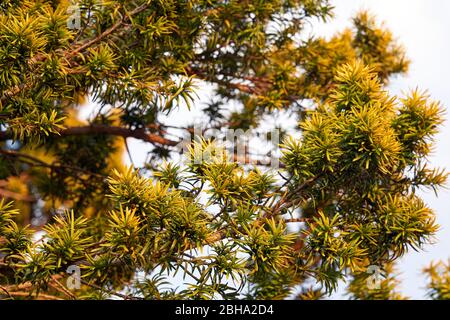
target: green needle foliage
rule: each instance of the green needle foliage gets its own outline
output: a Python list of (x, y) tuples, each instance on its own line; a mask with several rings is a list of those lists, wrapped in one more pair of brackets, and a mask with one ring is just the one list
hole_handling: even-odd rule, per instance
[[(217, 0), (144, 0), (122, 1), (9, 0), (0, 2), (0, 220), (0, 299), (103, 299), (115, 296), (124, 299), (321, 299), (335, 291), (340, 280), (347, 280), (351, 299), (403, 299), (397, 288), (393, 263), (411, 249), (419, 251), (425, 243), (431, 242), (438, 228), (434, 213), (415, 192), (421, 187), (436, 190), (445, 184), (447, 173), (431, 167), (427, 159), (432, 149), (433, 139), (443, 121), (443, 107), (417, 89), (402, 97), (392, 96), (385, 90), (391, 76), (407, 71), (409, 62), (389, 31), (379, 26), (366, 11), (355, 16), (352, 28), (338, 32), (332, 38), (306, 37), (308, 24), (318, 19), (326, 22), (332, 15), (332, 5), (326, 0), (221, 1)], [(263, 120), (282, 112), (298, 120), (298, 126), (278, 144), (280, 167), (270, 168), (220, 144), (217, 140), (196, 136), (193, 126), (177, 127), (170, 123), (170, 117), (179, 107), (199, 108), (198, 88), (209, 83), (215, 98), (203, 109), (208, 129), (217, 130), (219, 139), (229, 129), (249, 129), (250, 137), (257, 137)], [(433, 264), (426, 271), (430, 278), (429, 296), (434, 299), (448, 299), (448, 267)], [(132, 157), (126, 138), (140, 139), (152, 147), (144, 167), (126, 167), (121, 159), (125, 151)], [(186, 132), (190, 137), (184, 163), (176, 161), (180, 141), (169, 129)], [(77, 116), (87, 100), (98, 107), (87, 122)], [(381, 270), (378, 286), (371, 286), (373, 266)], [(79, 268), (78, 286), (69, 286), (74, 268)], [(227, 107), (229, 101), (239, 106), (235, 111)]]
[(430, 298), (438, 300), (450, 300), (450, 271), (449, 262), (445, 263), (441, 261), (440, 262), (429, 264), (431, 265), (423, 270), (427, 275), (429, 279), (428, 290), (428, 294)]

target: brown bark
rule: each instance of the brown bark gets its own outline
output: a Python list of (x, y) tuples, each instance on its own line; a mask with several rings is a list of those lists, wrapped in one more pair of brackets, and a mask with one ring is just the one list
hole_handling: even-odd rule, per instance
[(59, 132), (61, 136), (74, 136), (78, 135), (101, 134), (107, 134), (119, 136), (126, 138), (130, 137), (138, 139), (155, 144), (169, 146), (175, 146), (180, 142), (167, 139), (159, 135), (151, 133), (147, 133), (144, 129), (130, 129), (117, 126), (111, 126), (99, 124), (93, 124), (87, 126), (71, 127), (64, 129)]
[[(100, 134), (106, 134), (120, 136), (126, 138), (130, 137), (142, 140), (153, 144), (169, 146), (174, 146), (178, 144), (178, 141), (169, 140), (157, 134), (147, 132), (143, 129), (132, 129), (116, 126), (111, 126), (100, 124), (91, 124), (93, 125), (70, 127), (60, 130), (59, 133), (62, 136), (75, 136), (79, 135)], [(0, 132), (0, 141), (4, 141), (12, 138), (12, 134), (9, 132)]]

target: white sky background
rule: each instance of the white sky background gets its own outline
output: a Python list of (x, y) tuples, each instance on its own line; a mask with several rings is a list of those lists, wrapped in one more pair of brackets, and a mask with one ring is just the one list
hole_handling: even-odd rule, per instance
[[(392, 79), (389, 89), (391, 93), (400, 95), (416, 87), (422, 90), (428, 90), (430, 95), (433, 99), (441, 101), (444, 106), (450, 106), (450, 85), (447, 80), (450, 73), (450, 1), (446, 0), (333, 0), (335, 16), (333, 20), (325, 24), (314, 24), (313, 33), (317, 35), (331, 35), (337, 31), (351, 26), (351, 18), (359, 9), (367, 9), (371, 12), (391, 30), (396, 38), (405, 46), (408, 56), (412, 62), (408, 74)], [(402, 284), (400, 288), (402, 293), (414, 299), (424, 299), (426, 292), (425, 288), (426, 282), (421, 270), (433, 260), (439, 259), (446, 260), (450, 257), (450, 190), (441, 190), (436, 197), (433, 191), (425, 191), (420, 193), (424, 199), (437, 213), (437, 221), (441, 227), (436, 238), (436, 244), (424, 246), (424, 251), (417, 253), (413, 251), (409, 253), (396, 264)], [(433, 166), (444, 167), (450, 172), (450, 125), (448, 119), (438, 135), (435, 151), (430, 159)], [(199, 107), (189, 111), (183, 108), (177, 112), (170, 114), (166, 122), (175, 125), (185, 125), (187, 119), (195, 119), (200, 122), (202, 117)], [(140, 165), (145, 161), (148, 145), (133, 139), (129, 139), (129, 144), (135, 165)], [(199, 97), (196, 104), (209, 101), (212, 96), (210, 88), (201, 88), (198, 93)], [(344, 298), (344, 283), (337, 293), (330, 297), (335, 299)], [(447, 111), (446, 118), (450, 117)], [(281, 119), (276, 122), (285, 121)]]

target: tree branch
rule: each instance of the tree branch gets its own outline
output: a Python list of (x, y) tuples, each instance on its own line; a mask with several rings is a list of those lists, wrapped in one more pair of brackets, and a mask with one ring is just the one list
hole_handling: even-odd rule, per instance
[(14, 192), (9, 190), (4, 189), (0, 189), (0, 196), (3, 197), (19, 201), (31, 202), (35, 202), (36, 200), (36, 198), (32, 196), (27, 195), (23, 195), (19, 193)]
[[(160, 145), (171, 146), (175, 146), (180, 142), (167, 139), (156, 134), (146, 132), (145, 129), (132, 129), (116, 126), (111, 126), (100, 124), (93, 124), (85, 126), (70, 127), (63, 129), (58, 132), (61, 136), (73, 136), (95, 134), (106, 134), (120, 136), (126, 138), (130, 137), (145, 141), (153, 144)], [(13, 135), (9, 132), (4, 131), (0, 131), (0, 141), (4, 141), (13, 138)]]
[(88, 41), (80, 45), (80, 46), (66, 54), (65, 57), (69, 59), (74, 56), (95, 44), (99, 42), (110, 35), (123, 24), (129, 22), (132, 16), (138, 14), (148, 8), (149, 4), (148, 3), (140, 6), (129, 12), (129, 14), (124, 16), (112, 26), (106, 30), (101, 34), (95, 38)]
[(61, 136), (74, 136), (78, 135), (101, 134), (107, 134), (119, 136), (126, 138), (130, 137), (138, 139), (158, 145), (171, 146), (175, 146), (180, 142), (167, 139), (156, 134), (146, 132), (145, 129), (130, 129), (117, 126), (111, 126), (99, 124), (93, 124), (87, 126), (71, 127), (64, 129), (59, 132)]
[[(95, 44), (101, 41), (110, 35), (122, 25), (130, 21), (132, 16), (140, 13), (149, 7), (149, 2), (134, 9), (124, 16), (113, 25), (102, 33), (93, 39), (88, 40), (72, 50), (64, 53), (64, 50), (56, 50), (62, 53), (64, 57), (68, 60)], [(0, 106), (2, 106), (6, 103), (9, 98), (18, 94), (23, 90), (31, 87), (32, 83), (28, 81), (28, 82), (17, 86), (8, 91), (4, 92), (0, 98)], [(36, 63), (45, 61), (49, 57), (45, 54), (41, 53), (36, 55), (28, 61), (28, 66), (31, 70), (36, 64)]]
[[(295, 204), (298, 200), (298, 197), (295, 202), (295, 200), (288, 200), (295, 196), (299, 196), (299, 192), (311, 186), (319, 179), (320, 175), (317, 175), (307, 180), (292, 191), (286, 194), (278, 201), (276, 205), (266, 212), (262, 217), (255, 220), (254, 223), (256, 226), (260, 226), (268, 219), (278, 214), (281, 210)], [(212, 244), (225, 238), (228, 232), (227, 230), (220, 230), (215, 232), (208, 236), (205, 242), (207, 244)], [(295, 222), (304, 222), (299, 220)], [(288, 222), (293, 222), (295, 221), (285, 221)]]

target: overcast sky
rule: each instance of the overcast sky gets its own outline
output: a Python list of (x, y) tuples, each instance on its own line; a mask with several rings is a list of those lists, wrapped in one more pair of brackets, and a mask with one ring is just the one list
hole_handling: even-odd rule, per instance
[[(359, 9), (367, 9), (376, 15), (379, 21), (383, 21), (401, 43), (405, 46), (408, 56), (412, 61), (408, 74), (392, 80), (389, 89), (391, 93), (400, 95), (416, 87), (428, 90), (432, 98), (441, 101), (444, 106), (450, 106), (450, 87), (446, 79), (450, 74), (450, 1), (446, 0), (334, 0), (336, 18), (324, 25), (315, 25), (314, 32), (319, 35), (329, 35), (352, 25), (350, 19)], [(401, 289), (403, 293), (412, 298), (417, 299), (425, 298), (425, 279), (420, 270), (433, 260), (439, 259), (446, 260), (450, 257), (450, 190), (441, 190), (436, 198), (434, 193), (430, 191), (421, 193), (426, 202), (435, 210), (441, 228), (436, 237), (436, 244), (425, 246), (424, 251), (417, 253), (413, 251), (409, 253), (397, 263), (402, 282)], [(450, 172), (450, 126), (447, 120), (437, 138), (435, 151), (430, 159), (431, 163), (437, 166), (447, 168)], [(145, 161), (146, 153), (148, 146), (141, 142), (131, 139), (129, 143), (131, 147), (135, 164), (141, 164)], [(170, 115), (170, 124), (182, 124), (187, 118), (202, 117), (197, 108), (186, 115), (187, 110)], [(211, 95), (210, 90), (204, 89), (199, 92), (200, 101), (207, 101)], [(332, 298), (341, 298), (344, 286)]]

